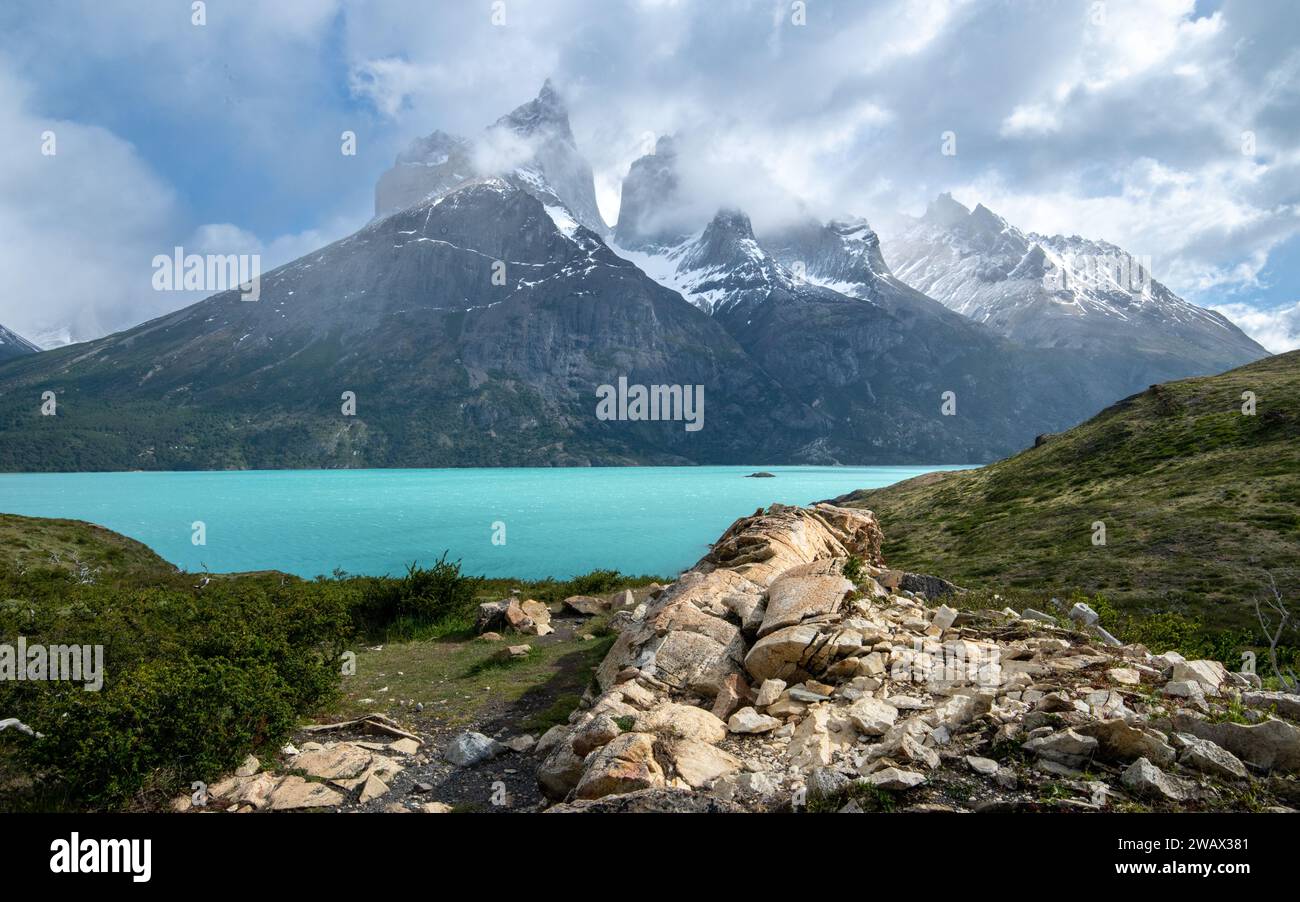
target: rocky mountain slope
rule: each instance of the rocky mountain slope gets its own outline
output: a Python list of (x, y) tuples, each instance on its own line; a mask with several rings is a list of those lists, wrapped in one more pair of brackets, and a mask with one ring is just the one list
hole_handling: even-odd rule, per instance
[[(804, 222), (770, 235), (756, 235), (748, 217), (741, 211), (723, 210), (695, 232), (685, 232), (690, 220), (681, 214), (674, 143), (662, 138), (655, 152), (634, 163), (624, 184), (625, 205), (614, 233), (615, 251), (719, 321), (755, 361), (806, 404), (831, 418), (836, 428), (819, 446), (830, 460), (900, 461), (938, 454), (944, 459), (991, 460), (1010, 445), (1029, 442), (1034, 424), (1054, 423), (1047, 431), (1072, 424), (1115, 398), (1110, 380), (1096, 378), (1084, 356), (1019, 347), (896, 280), (881, 257), (877, 238), (865, 222)], [(948, 390), (956, 395), (958, 416), (943, 416), (940, 400)]]
[(1267, 356), (1267, 352), (1219, 313), (1189, 304), (1153, 278), (1144, 261), (1107, 242), (1023, 232), (980, 204), (971, 211), (946, 194), (933, 201), (923, 217), (910, 223), (884, 245), (884, 256), (899, 279), (956, 311), (1021, 344), (1032, 347), (1086, 352), (1099, 369), (1121, 374), (1125, 394), (1156, 382), (1219, 372)]
[[(1010, 458), (977, 470), (929, 475), (881, 489), (854, 493), (835, 502), (873, 510), (892, 527), (884, 551), (895, 565), (943, 574), (966, 585), (1002, 591), (1012, 587), (1067, 596), (1075, 589), (1104, 593), (1114, 604), (1140, 611), (1183, 611), (1219, 625), (1256, 626), (1251, 600), (1269, 592), (1265, 570), (1273, 571), (1279, 584), (1293, 592), (1300, 554), (1300, 351), (1268, 358), (1223, 374), (1156, 385), (1107, 409), (1089, 421)], [(1104, 545), (1093, 544), (1098, 521), (1105, 526)]]
[(0, 362), (36, 353), (40, 351), (39, 347), (16, 333), (0, 325)]
[[(263, 276), (260, 301), (250, 303), (231, 291), (118, 335), (21, 360), (0, 373), (0, 468), (45, 469), (493, 465), (711, 461), (788, 458), (817, 420), (756, 366), (721, 326), (617, 256), (593, 233), (552, 212), (516, 179), (480, 179), (373, 223), (360, 232)], [(688, 432), (683, 421), (603, 421), (596, 419), (596, 387), (624, 377), (634, 384), (705, 385), (704, 429)], [(43, 390), (58, 393), (58, 417), (36, 415)], [(343, 414), (344, 392), (355, 392), (355, 417)]]

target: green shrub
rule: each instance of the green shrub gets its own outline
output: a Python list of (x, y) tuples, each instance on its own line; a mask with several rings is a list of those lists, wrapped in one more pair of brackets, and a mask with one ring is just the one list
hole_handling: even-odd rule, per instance
[(362, 598), (353, 611), (355, 626), (359, 632), (369, 635), (379, 634), (409, 636), (420, 627), (450, 622), (466, 627), (472, 624), (477, 604), (477, 595), (483, 582), (482, 578), (462, 575), (460, 561), (448, 561), (445, 551), (432, 568), (423, 569), (411, 563), (404, 578), (360, 578), (355, 581), (362, 585)]
[(850, 581), (856, 583), (863, 577), (863, 567), (864, 563), (862, 559), (855, 555), (850, 555), (846, 560), (842, 568), (842, 575)]
[(154, 804), (199, 780), (210, 781), (235, 766), (248, 753), (283, 742), (300, 717), (321, 707), (339, 690), (339, 657), (352, 635), (350, 611), (360, 596), (347, 583), (305, 581), (272, 575), (214, 579), (202, 589), (194, 588), (192, 576), (156, 588), (132, 589), (80, 584), (60, 573), (17, 574), (0, 564), (0, 639), (8, 644), (23, 635), (29, 643), (103, 645), (103, 688), (88, 693), (80, 682), (0, 682), (0, 709), (43, 734), (38, 738), (0, 733), (5, 759), (84, 808), (117, 808), (146, 791)]

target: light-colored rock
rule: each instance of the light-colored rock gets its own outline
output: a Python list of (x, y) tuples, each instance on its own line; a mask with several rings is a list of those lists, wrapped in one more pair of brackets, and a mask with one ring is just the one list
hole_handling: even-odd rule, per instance
[(1266, 770), (1275, 769), (1291, 773), (1300, 772), (1300, 729), (1284, 720), (1272, 719), (1256, 724), (1246, 725), (1230, 722), (1212, 723), (1184, 712), (1174, 717), (1174, 728), (1181, 733), (1190, 733), (1200, 738), (1208, 740), (1231, 752), (1244, 762)]
[(1166, 767), (1174, 763), (1177, 751), (1167, 741), (1165, 736), (1158, 731), (1130, 723), (1122, 719), (1089, 722), (1077, 728), (1079, 734), (1092, 737), (1098, 741), (1098, 756), (1109, 760), (1132, 761), (1138, 758), (1146, 758), (1159, 767)]
[(414, 755), (418, 753), (420, 748), (420, 743), (414, 739), (404, 738), (391, 743), (386, 748), (398, 754), (408, 756)]
[(1208, 660), (1198, 660), (1175, 663), (1170, 681), (1177, 682), (1191, 680), (1200, 684), (1207, 695), (1217, 695), (1220, 687), (1226, 678), (1227, 670), (1220, 662)]
[(741, 761), (733, 755), (709, 744), (692, 739), (673, 739), (665, 743), (665, 753), (672, 764), (674, 773), (694, 789), (704, 788), (720, 777), (738, 770), (741, 766)]
[(1145, 758), (1138, 758), (1122, 775), (1121, 780), (1124, 786), (1139, 796), (1150, 798), (1156, 798), (1174, 802), (1182, 801), (1187, 798), (1187, 790), (1183, 782), (1167, 774)]
[(886, 702), (869, 696), (860, 699), (852, 704), (846, 712), (859, 732), (868, 736), (883, 736), (894, 724), (898, 715), (898, 710)]
[(995, 760), (982, 757), (967, 755), (965, 761), (972, 771), (984, 776), (993, 776), (998, 773), (1000, 766)]
[(623, 729), (607, 714), (602, 713), (593, 717), (574, 731), (571, 742), (574, 751), (579, 757), (584, 757), (596, 749), (601, 747), (622, 733)]
[(232, 807), (248, 806), (255, 810), (269, 809), (271, 797), (282, 781), (280, 776), (270, 773), (259, 773), (254, 775), (234, 776), (209, 787), (209, 796), (213, 799), (221, 799), (230, 803)]
[(883, 535), (873, 513), (858, 509), (840, 508), (827, 504), (820, 504), (810, 509), (776, 505), (733, 524), (713, 546), (708, 555), (696, 566), (697, 570), (727, 568), (761, 586), (768, 586), (779, 575), (801, 564), (855, 555), (871, 565), (879, 565)]
[(460, 766), (472, 766), (491, 759), (503, 753), (505, 747), (485, 735), (475, 732), (463, 732), (451, 738), (443, 752), (444, 758), (453, 764)]
[(665, 774), (654, 754), (654, 737), (646, 733), (633, 732), (621, 734), (594, 754), (575, 790), (578, 799), (595, 799), (618, 793), (626, 793), (665, 785)]
[(851, 778), (831, 768), (818, 766), (812, 769), (808, 774), (806, 780), (807, 795), (809, 799), (829, 799), (852, 784)]
[(259, 760), (254, 756), (248, 755), (235, 771), (235, 775), (242, 777), (251, 776), (259, 771), (261, 766)]
[(306, 750), (289, 761), (288, 765), (291, 770), (300, 770), (312, 777), (329, 780), (347, 780), (360, 777), (372, 766), (373, 753), (350, 743), (340, 743), (331, 747), (324, 747), (318, 750)]
[(572, 728), (566, 724), (558, 724), (548, 729), (537, 742), (531, 752), (536, 756), (546, 756), (559, 744), (569, 738)]
[(1073, 768), (1087, 762), (1096, 752), (1099, 746), (1098, 740), (1092, 737), (1083, 735), (1072, 729), (1065, 729), (1047, 736), (1031, 739), (1022, 745), (1023, 749), (1040, 757), (1060, 763)]
[(742, 675), (738, 673), (732, 673), (723, 679), (711, 709), (712, 714), (722, 720), (726, 720), (732, 712), (743, 706), (749, 699), (751, 692)]
[(1246, 780), (1249, 775), (1243, 763), (1234, 755), (1211, 741), (1186, 733), (1178, 736), (1184, 747), (1177, 761), (1184, 767), (1212, 775), (1231, 779)]
[(779, 629), (795, 625), (811, 618), (833, 613), (838, 610), (845, 596), (854, 590), (853, 584), (841, 575), (831, 573), (811, 575), (782, 575), (771, 584), (763, 622), (758, 631), (759, 638)]
[(727, 732), (726, 724), (710, 712), (694, 706), (675, 703), (666, 703), (646, 712), (635, 715), (633, 730), (642, 733), (649, 733), (685, 739), (695, 739), (712, 745), (725, 739)]
[(755, 707), (763, 708), (773, 704), (787, 687), (786, 681), (778, 679), (765, 679), (761, 685), (754, 703)]
[(761, 772), (749, 772), (741, 774), (736, 777), (736, 786), (742, 791), (764, 797), (774, 794), (778, 788), (777, 783), (768, 773)]
[(761, 714), (753, 707), (745, 707), (732, 714), (727, 723), (728, 728), (732, 733), (747, 734), (753, 734), (769, 732), (780, 727), (782, 722), (775, 718), (767, 715)]
[(424, 813), (438, 814), (451, 813), (454, 811), (453, 806), (443, 802), (430, 802), (422, 805), (420, 810)]
[(825, 653), (819, 630), (814, 625), (800, 624), (773, 631), (754, 644), (744, 659), (745, 668), (753, 679), (760, 682), (770, 679), (781, 679), (788, 683), (800, 682), (818, 675), (829, 661), (829, 655)]
[(1294, 694), (1277, 691), (1242, 691), (1241, 696), (1242, 702), (1247, 706), (1266, 711), (1271, 711), (1281, 716), (1295, 720), (1300, 720), (1300, 694)]
[(885, 767), (866, 776), (866, 782), (879, 788), (894, 791), (900, 791), (913, 788), (926, 782), (927, 777), (923, 774), (894, 767)]
[(935, 612), (931, 622), (931, 626), (941, 631), (950, 628), (955, 621), (958, 615), (958, 611), (945, 605), (940, 605)]
[(585, 769), (584, 760), (574, 752), (570, 742), (561, 740), (555, 743), (547, 756), (538, 767), (536, 774), (539, 787), (547, 797), (554, 800), (563, 799), (575, 788), (582, 777)]
[(1106, 672), (1111, 681), (1120, 685), (1135, 686), (1140, 685), (1141, 681), (1141, 675), (1137, 669), (1125, 667), (1111, 668)]
[(389, 786), (382, 780), (373, 774), (368, 776), (362, 786), (360, 795), (358, 800), (360, 804), (365, 804), (385, 795), (389, 790)]
[(591, 596), (576, 595), (564, 599), (563, 606), (577, 613), (589, 616), (603, 613), (611, 608), (609, 602), (604, 599)]
[(273, 811), (282, 811), (339, 806), (344, 800), (344, 796), (339, 792), (322, 783), (308, 781), (300, 777), (291, 775), (283, 778), (270, 795), (268, 808)]
[(536, 745), (537, 741), (535, 737), (530, 734), (525, 734), (509, 738), (504, 744), (512, 751), (518, 753), (526, 753), (532, 749)]

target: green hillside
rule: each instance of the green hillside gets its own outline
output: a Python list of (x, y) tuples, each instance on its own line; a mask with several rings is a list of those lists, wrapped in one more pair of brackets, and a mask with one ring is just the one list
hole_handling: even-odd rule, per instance
[(0, 563), (17, 571), (40, 569), (61, 571), (75, 577), (113, 582), (126, 577), (143, 580), (174, 574), (176, 569), (144, 544), (95, 524), (75, 520), (36, 518), (0, 513)]
[[(978, 470), (930, 474), (883, 489), (855, 492), (840, 501), (876, 511), (885, 530), (885, 555), (892, 565), (934, 573), (971, 587), (1064, 595), (1101, 592), (1115, 606), (1138, 614), (1171, 611), (1195, 615), (1214, 627), (1255, 627), (1252, 598), (1264, 592), (1270, 570), (1291, 599), (1295, 596), (1300, 549), (1300, 351), (1272, 357), (1220, 375), (1161, 384), (1120, 402), (1073, 430), (1042, 439), (1036, 447)], [(1256, 415), (1243, 415), (1244, 392), (1256, 395)], [(1093, 544), (1094, 522), (1105, 523), (1105, 545)]]

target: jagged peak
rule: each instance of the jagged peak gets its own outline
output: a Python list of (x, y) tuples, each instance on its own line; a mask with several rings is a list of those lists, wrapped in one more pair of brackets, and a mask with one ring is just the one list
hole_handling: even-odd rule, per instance
[(1006, 228), (1008, 224), (1005, 219), (995, 213), (981, 203), (977, 203), (976, 207), (971, 211), (969, 219), (975, 225), (987, 228), (1000, 230)]
[(545, 131), (554, 132), (572, 143), (573, 139), (566, 105), (550, 78), (547, 78), (537, 96), (533, 99), (521, 105), (497, 121), (496, 125), (510, 128), (520, 134), (529, 135)]
[(754, 240), (755, 236), (749, 216), (741, 210), (733, 208), (722, 208), (715, 215), (704, 231), (706, 241), (711, 234), (720, 236), (724, 235), (737, 238)]

